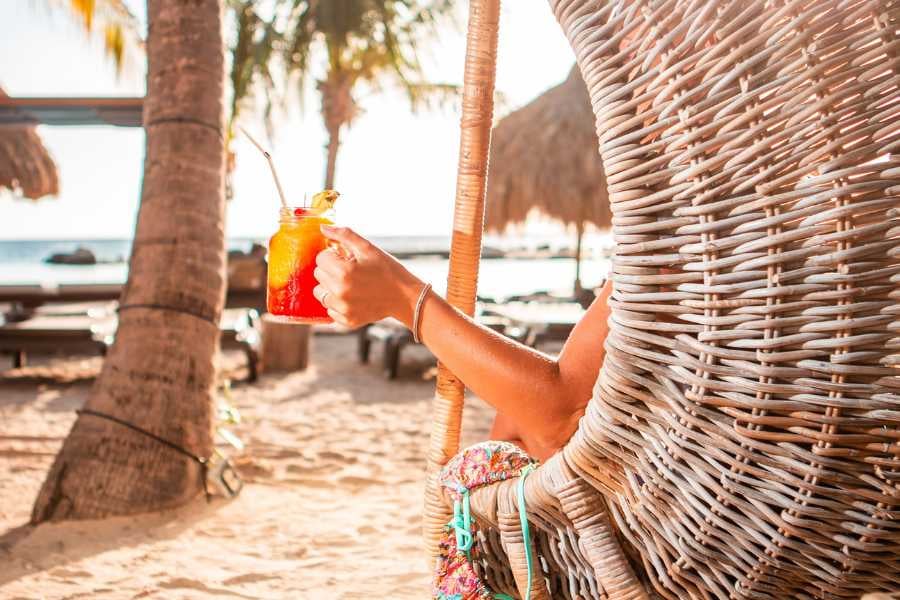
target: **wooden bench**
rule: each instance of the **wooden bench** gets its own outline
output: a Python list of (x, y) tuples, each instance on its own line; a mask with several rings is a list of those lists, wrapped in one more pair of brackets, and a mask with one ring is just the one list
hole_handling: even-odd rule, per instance
[[(60, 352), (71, 354), (104, 354), (115, 339), (116, 319), (114, 312), (72, 314), (75, 308), (67, 309), (62, 305), (45, 307), (22, 321), (14, 320), (0, 323), (0, 353), (12, 355), (13, 368), (20, 368), (26, 365), (28, 353), (42, 354)], [(221, 338), (221, 348), (242, 350), (246, 355), (248, 367), (247, 381), (254, 381), (258, 378), (259, 358), (261, 339), (259, 325), (259, 315), (255, 309), (225, 309), (220, 322)]]

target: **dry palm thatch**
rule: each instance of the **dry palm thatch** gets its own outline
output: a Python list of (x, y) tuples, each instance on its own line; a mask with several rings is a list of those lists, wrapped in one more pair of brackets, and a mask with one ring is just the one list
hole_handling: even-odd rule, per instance
[[(0, 189), (7, 188), (28, 198), (36, 199), (49, 195), (56, 195), (59, 189), (57, 168), (52, 158), (36, 132), (34, 126), (2, 125), (0, 129)], [(4, 92), (0, 89), (0, 97), (7, 97)]]
[(610, 228), (610, 212), (601, 160), (597, 148), (597, 138), (589, 96), (577, 67), (573, 68), (566, 80), (522, 108), (501, 119), (493, 130), (485, 225), (492, 230), (500, 230), (511, 224), (524, 222), (531, 210), (535, 209), (566, 224), (589, 223), (602, 228)]
[(568, 225), (575, 225), (577, 234), (576, 253), (580, 257), (581, 238), (586, 224), (608, 229), (612, 224), (604, 173), (597, 147), (598, 143), (589, 96), (579, 70), (575, 66), (564, 82), (549, 90), (527, 105), (502, 119), (493, 130), (486, 212), (486, 228), (499, 232), (509, 225), (524, 222), (532, 209)]

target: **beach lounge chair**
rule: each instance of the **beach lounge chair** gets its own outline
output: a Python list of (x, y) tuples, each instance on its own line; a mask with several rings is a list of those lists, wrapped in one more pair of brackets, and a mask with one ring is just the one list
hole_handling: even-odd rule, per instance
[(357, 332), (358, 340), (358, 357), (360, 362), (365, 364), (369, 362), (373, 342), (380, 342), (383, 348), (382, 353), (382, 361), (383, 371), (387, 379), (395, 379), (398, 373), (401, 353), (403, 346), (414, 342), (411, 334), (407, 328), (401, 323), (392, 319), (386, 319), (379, 322), (365, 326)]
[(485, 314), (501, 319), (507, 324), (507, 334), (530, 347), (537, 348), (547, 342), (564, 342), (586, 311), (579, 303), (571, 302), (510, 302), (502, 304), (494, 305), (485, 308)]
[[(616, 246), (606, 358), (585, 415), (567, 446), (527, 476), (480, 487), (469, 498), (476, 531), (475, 570), (495, 592), (532, 600), (580, 598), (763, 599), (859, 598), (865, 592), (900, 590), (900, 341), (900, 163), (895, 154), (900, 146), (900, 4), (873, 0), (832, 1), (549, 0), (574, 50), (592, 100), (612, 208)], [(456, 307), (473, 313), (494, 78), (499, 0), (473, 0), (470, 11), (460, 158), (448, 298)], [(439, 483), (438, 472), (459, 449), (463, 388), (447, 369), (439, 366), (426, 498), (425, 535), (434, 558), (453, 510)]]
[(122, 289), (122, 284), (55, 284), (35, 285), (6, 285), (0, 286), (0, 303), (8, 303), (27, 308), (31, 308), (53, 302), (84, 302), (118, 300)]
[[(409, 344), (416, 344), (410, 331), (399, 321), (389, 318), (363, 327), (357, 332), (359, 361), (364, 364), (369, 362), (373, 342), (380, 342), (382, 346), (382, 367), (386, 378), (390, 380), (397, 378), (403, 348)], [(496, 331), (506, 332), (509, 322), (501, 316), (488, 314), (483, 314), (478, 317), (478, 322)]]
[(61, 352), (72, 354), (105, 354), (108, 344), (108, 337), (115, 329), (115, 321), (108, 318), (100, 319), (86, 315), (37, 315), (24, 320), (5, 323), (0, 326), (0, 353), (12, 355), (12, 368), (20, 368), (26, 365), (28, 353), (43, 354)]
[[(12, 355), (13, 368), (25, 367), (28, 353), (104, 354), (115, 339), (116, 320), (114, 312), (105, 312), (94, 306), (48, 305), (41, 308), (38, 313), (24, 320), (14, 320), (0, 325), (0, 353)], [(237, 349), (243, 351), (247, 359), (248, 381), (254, 381), (258, 378), (259, 355), (261, 342), (258, 313), (252, 309), (224, 309), (220, 324), (220, 344), (223, 349)], [(79, 308), (88, 312), (78, 314)]]
[(235, 349), (243, 351), (247, 361), (248, 375), (246, 381), (253, 382), (258, 380), (261, 345), (261, 333), (260, 314), (254, 309), (245, 309), (225, 308), (220, 321), (220, 348), (225, 349)]
[(49, 316), (74, 316), (85, 315), (90, 317), (99, 318), (115, 314), (118, 304), (115, 300), (105, 302), (70, 302), (46, 304), (35, 308), (31, 313), (32, 315)]
[[(118, 283), (63, 284), (48, 283), (43, 285), (37, 284), (15, 285), (0, 285), (0, 305), (10, 304), (17, 313), (27, 316), (34, 308), (48, 304), (109, 301), (119, 300), (124, 284)], [(266, 310), (266, 295), (264, 286), (258, 289), (233, 285), (226, 292), (226, 308), (252, 308), (261, 312)]]

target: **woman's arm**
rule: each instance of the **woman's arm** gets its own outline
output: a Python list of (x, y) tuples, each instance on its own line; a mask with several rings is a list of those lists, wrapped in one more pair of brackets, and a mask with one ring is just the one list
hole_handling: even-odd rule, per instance
[(568, 440), (574, 432), (589, 398), (603, 359), (602, 343), (606, 333), (606, 298), (596, 299), (574, 330), (556, 360), (480, 325), (453, 308), (437, 295), (430, 293), (423, 306), (420, 321), (420, 337), (439, 359), (477, 395), (495, 407), (500, 415), (511, 421), (528, 451), (540, 457), (552, 454)]
[[(476, 394), (489, 403), (512, 422), (528, 450), (540, 458), (551, 454), (565, 443), (575, 430), (602, 362), (608, 312), (605, 289), (572, 332), (557, 360), (485, 328), (452, 307), (435, 293), (429, 292), (421, 309), (419, 337), (439, 359)], [(319, 254), (316, 278), (320, 283), (315, 292), (337, 322), (353, 327), (390, 316), (412, 328), (415, 304), (424, 284), (389, 255), (347, 228), (323, 228), (326, 236), (340, 243), (353, 257), (349, 260), (332, 251)]]

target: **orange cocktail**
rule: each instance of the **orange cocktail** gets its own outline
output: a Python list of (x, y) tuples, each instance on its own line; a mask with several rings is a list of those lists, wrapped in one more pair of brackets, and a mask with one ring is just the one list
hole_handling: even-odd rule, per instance
[(321, 225), (332, 224), (333, 212), (329, 207), (309, 208), (281, 208), (280, 229), (271, 238), (269, 244), (267, 302), (268, 312), (282, 320), (301, 323), (327, 323), (332, 322), (325, 308), (313, 295), (313, 289), (319, 284), (314, 275), (317, 254), (328, 247), (328, 241), (320, 230)]

